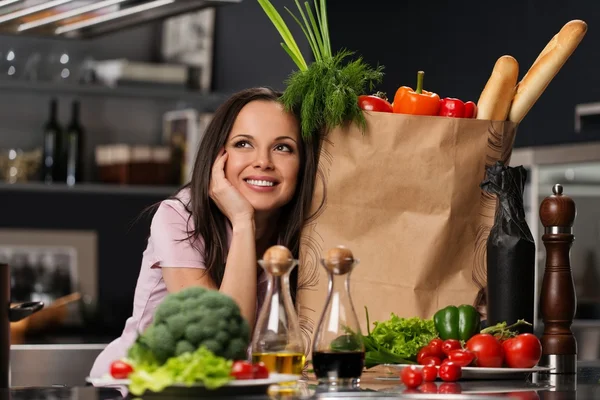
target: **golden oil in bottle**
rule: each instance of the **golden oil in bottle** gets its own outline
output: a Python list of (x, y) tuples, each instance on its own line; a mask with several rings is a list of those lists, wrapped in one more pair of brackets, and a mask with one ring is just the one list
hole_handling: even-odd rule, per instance
[(252, 357), (252, 363), (263, 362), (270, 373), (301, 375), (305, 364), (305, 355), (302, 353), (254, 353)]

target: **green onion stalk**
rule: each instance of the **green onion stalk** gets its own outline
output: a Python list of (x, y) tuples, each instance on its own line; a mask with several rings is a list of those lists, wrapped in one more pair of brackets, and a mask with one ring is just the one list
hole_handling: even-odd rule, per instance
[(314, 0), (314, 12), (308, 1), (304, 2), (304, 10), (298, 0), (295, 1), (300, 17), (295, 16), (286, 6), (285, 9), (300, 27), (307, 39), (314, 57), (313, 63), (307, 63), (288, 27), (281, 16), (269, 0), (257, 0), (279, 33), (283, 41), (281, 45), (297, 67), (285, 81), (286, 87), (280, 100), (287, 111), (297, 112), (301, 120), (301, 136), (307, 142), (320, 133), (350, 122), (357, 124), (363, 132), (366, 128), (366, 121), (358, 103), (358, 96), (368, 91), (372, 92), (376, 83), (381, 83), (383, 76), (383, 67), (372, 68), (359, 57), (352, 60), (348, 60), (354, 53), (345, 49), (332, 53), (327, 17), (326, 0)]

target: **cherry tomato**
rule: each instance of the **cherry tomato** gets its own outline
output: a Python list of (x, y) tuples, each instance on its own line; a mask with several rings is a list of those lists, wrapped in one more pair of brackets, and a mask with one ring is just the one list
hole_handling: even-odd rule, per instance
[(495, 337), (489, 334), (476, 334), (467, 341), (466, 348), (474, 354), (476, 358), (474, 362), (477, 367), (490, 367), (497, 368), (502, 367), (504, 356), (504, 352), (501, 344)]
[(133, 367), (127, 363), (122, 361), (118, 360), (113, 362), (110, 366), (110, 374), (113, 378), (118, 379), (126, 379), (133, 370)]
[(423, 375), (421, 370), (417, 367), (413, 366), (409, 366), (403, 368), (401, 372), (401, 379), (405, 386), (410, 389), (418, 387), (422, 383), (423, 379)]
[(524, 333), (503, 342), (504, 358), (507, 366), (513, 368), (530, 368), (535, 366), (539, 361), (541, 357), (542, 349), (540, 341), (535, 335), (528, 333)]
[(269, 371), (263, 362), (260, 362), (253, 364), (253, 378), (256, 379), (268, 379), (269, 377)]
[(442, 351), (443, 349), (444, 354), (448, 355), (452, 350), (457, 350), (462, 348), (462, 347), (459, 341), (454, 339), (448, 339), (446, 340), (445, 340), (442, 346)]
[(434, 365), (425, 365), (422, 369), (423, 380), (426, 382), (431, 382), (435, 381), (438, 375), (438, 368)]
[(231, 374), (234, 378), (238, 380), (242, 380), (253, 379), (253, 367), (251, 363), (246, 361), (235, 361), (232, 367)]
[(441, 359), (437, 357), (430, 356), (422, 359), (420, 363), (422, 365), (441, 365), (442, 361)]
[(392, 113), (393, 111), (392, 105), (386, 100), (382, 98), (375, 95), (362, 95), (358, 97), (358, 104), (361, 109), (367, 111), (383, 112), (387, 112)]
[(428, 345), (433, 356), (443, 359), (445, 356), (445, 354), (442, 349), (444, 341), (441, 339), (437, 338), (431, 340)]
[(433, 357), (434, 355), (432, 347), (431, 349), (428, 345), (422, 348), (421, 349), (417, 354), (417, 362), (418, 364), (422, 364), (422, 360), (426, 358)]
[(469, 350), (465, 350), (461, 349), (462, 350), (455, 350), (451, 351), (448, 355), (448, 360), (451, 361), (460, 366), (463, 367), (469, 366), (475, 359), (475, 355), (471, 352)]
[(439, 393), (446, 394), (459, 394), (462, 392), (461, 385), (457, 383), (453, 382), (446, 382), (441, 384), (438, 390)]
[(431, 382), (426, 382), (424, 383), (418, 387), (418, 391), (422, 393), (437, 393), (438, 391), (437, 385), (435, 383)]
[(461, 378), (462, 374), (462, 370), (460, 366), (450, 361), (443, 363), (439, 368), (439, 375), (441, 379), (445, 381), (450, 382), (456, 381)]

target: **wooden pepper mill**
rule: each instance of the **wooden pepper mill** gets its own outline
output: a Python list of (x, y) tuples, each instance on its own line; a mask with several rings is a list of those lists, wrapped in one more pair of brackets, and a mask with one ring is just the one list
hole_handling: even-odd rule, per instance
[(574, 240), (573, 225), (576, 215), (576, 209), (574, 201), (569, 197), (563, 194), (563, 188), (559, 183), (552, 188), (553, 194), (542, 201), (539, 212), (541, 222), (545, 228), (542, 238), (546, 249), (546, 261), (540, 300), (542, 318), (544, 323), (544, 331), (541, 339), (542, 347), (542, 356), (539, 365), (553, 367), (551, 374), (576, 374), (577, 346), (576, 340), (571, 330), (571, 326), (576, 310), (576, 296), (570, 261), (570, 249)]

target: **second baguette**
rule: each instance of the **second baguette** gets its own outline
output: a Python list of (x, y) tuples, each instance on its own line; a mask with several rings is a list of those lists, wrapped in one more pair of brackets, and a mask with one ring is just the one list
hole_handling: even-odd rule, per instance
[(501, 121), (505, 121), (509, 113), (511, 102), (514, 96), (519, 72), (519, 66), (517, 60), (513, 57), (508, 55), (504, 55), (497, 60), (490, 76), (481, 94), (477, 104), (477, 119)]
[(587, 25), (584, 21), (578, 20), (573, 20), (564, 25), (560, 32), (552, 38), (540, 54), (524, 77), (519, 83), (509, 113), (509, 120), (518, 123), (523, 119), (577, 47), (587, 32)]

